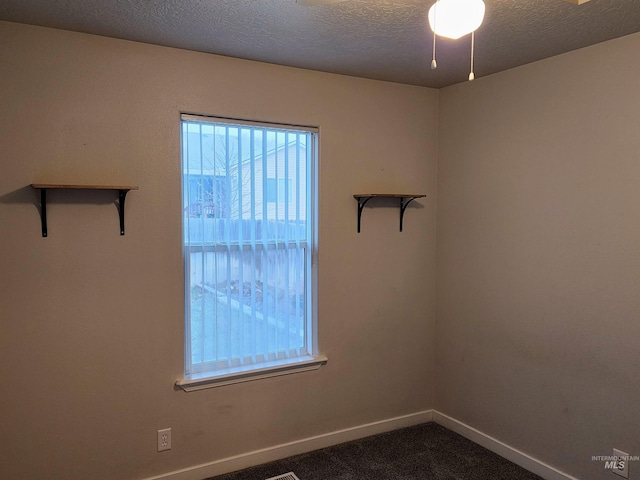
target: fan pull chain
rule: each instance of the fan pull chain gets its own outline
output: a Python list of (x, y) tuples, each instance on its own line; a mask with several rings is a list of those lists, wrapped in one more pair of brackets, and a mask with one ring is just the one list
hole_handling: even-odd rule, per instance
[(474, 52), (475, 36), (475, 32), (472, 32), (471, 37), (471, 70), (469, 76), (469, 81), (473, 81), (475, 79), (474, 70)]
[(433, 26), (434, 31), (433, 34), (433, 51), (432, 56), (431, 69), (433, 70), (437, 68), (436, 55), (436, 35), (435, 28), (436, 30), (437, 10), (437, 4), (440, 0), (436, 0), (436, 5), (434, 9)]
[(433, 70), (437, 68), (436, 55), (436, 35), (434, 31), (433, 40), (433, 53), (431, 65), (431, 69)]

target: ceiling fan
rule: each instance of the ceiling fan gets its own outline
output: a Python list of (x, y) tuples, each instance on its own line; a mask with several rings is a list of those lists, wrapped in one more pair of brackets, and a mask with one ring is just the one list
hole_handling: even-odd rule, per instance
[[(483, 0), (434, 0), (428, 14), (429, 23), (433, 32), (433, 58), (431, 64), (431, 69), (435, 70), (437, 66), (436, 57), (436, 37), (438, 36), (455, 40), (471, 33), (471, 67), (469, 77), (470, 82), (475, 79), (474, 68), (474, 56), (475, 32), (482, 24), (485, 13), (485, 5)], [(347, 0), (295, 0), (300, 5), (309, 7), (343, 2)], [(563, 0), (576, 5), (582, 5), (590, 0)]]

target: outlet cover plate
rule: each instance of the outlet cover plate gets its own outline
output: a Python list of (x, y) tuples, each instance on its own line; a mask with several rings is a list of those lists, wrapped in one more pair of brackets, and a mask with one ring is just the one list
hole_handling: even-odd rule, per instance
[(171, 449), (171, 428), (162, 429), (157, 431), (157, 451), (159, 452)]

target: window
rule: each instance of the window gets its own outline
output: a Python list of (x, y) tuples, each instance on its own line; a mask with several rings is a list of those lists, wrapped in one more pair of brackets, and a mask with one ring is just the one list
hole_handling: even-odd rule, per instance
[(315, 267), (314, 263), (316, 207), (315, 196), (315, 178), (317, 133), (315, 129), (283, 126), (188, 115), (181, 118), (186, 323), (185, 328), (185, 379), (177, 383), (186, 390), (202, 388), (319, 367), (326, 359), (317, 355), (314, 299), (315, 293)]

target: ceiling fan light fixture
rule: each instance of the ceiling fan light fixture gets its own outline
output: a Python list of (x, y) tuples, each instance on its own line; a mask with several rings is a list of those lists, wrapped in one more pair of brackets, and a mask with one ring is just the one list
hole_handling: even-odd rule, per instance
[(444, 38), (456, 39), (473, 32), (479, 28), (483, 21), (485, 13), (485, 5), (483, 0), (437, 0), (430, 9), (428, 15), (429, 24), (434, 33)]

